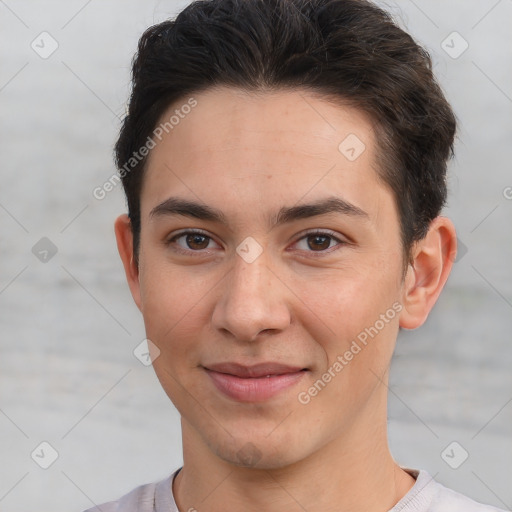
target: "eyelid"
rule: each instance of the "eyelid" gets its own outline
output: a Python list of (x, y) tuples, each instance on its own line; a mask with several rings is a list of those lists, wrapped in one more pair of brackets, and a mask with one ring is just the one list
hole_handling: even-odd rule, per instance
[[(349, 244), (350, 242), (341, 238), (337, 233), (331, 230), (322, 228), (316, 228), (314, 229), (306, 230), (297, 234), (293, 243), (294, 244), (309, 236), (319, 235), (328, 236), (337, 242), (339, 246)], [(169, 245), (182, 236), (190, 234), (199, 234), (217, 243), (211, 235), (201, 229), (193, 228), (188, 228), (173, 234), (165, 240), (165, 244)], [(210, 252), (206, 249), (196, 251), (189, 249), (184, 249), (178, 246), (175, 250), (183, 254), (195, 254), (199, 255)], [(330, 250), (318, 251), (304, 251), (311, 254), (320, 256), (331, 253), (333, 248), (328, 249)]]
[[(346, 238), (346, 236), (344, 240), (338, 233), (328, 229), (322, 228), (317, 228), (313, 229), (307, 230), (296, 235), (295, 241), (293, 243), (294, 245), (298, 242), (307, 237), (316, 235), (321, 236), (327, 236), (338, 242), (337, 246), (321, 251), (304, 251), (306, 252), (314, 257), (321, 257), (330, 254), (335, 251), (339, 249), (340, 246), (348, 245), (350, 242)], [(300, 250), (293, 250), (299, 252), (305, 252)]]
[(343, 241), (338, 233), (329, 229), (323, 228), (316, 228), (312, 229), (308, 229), (301, 232), (296, 235), (296, 241), (300, 240), (306, 236), (317, 235), (326, 235), (330, 236), (338, 241), (343, 242)]
[(187, 234), (200, 234), (213, 239), (207, 232), (202, 230), (198, 228), (184, 228), (184, 229), (174, 232), (170, 236), (166, 238), (166, 241), (170, 241), (180, 236)]
[[(196, 234), (201, 235), (207, 238), (216, 243), (214, 239), (211, 235), (204, 231), (200, 229), (194, 228), (187, 228), (172, 234), (172, 236), (168, 237), (164, 240), (165, 245), (168, 246), (174, 243), (176, 239), (177, 239), (185, 235), (192, 235)], [(194, 251), (190, 249), (184, 249), (181, 247), (177, 246), (174, 250), (183, 254), (193, 254), (195, 253), (199, 255), (210, 251), (206, 250)]]

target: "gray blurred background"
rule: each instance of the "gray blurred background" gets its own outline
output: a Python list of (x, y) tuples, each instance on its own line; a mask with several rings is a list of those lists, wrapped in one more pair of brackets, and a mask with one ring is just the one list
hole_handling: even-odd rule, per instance
[[(0, 0), (0, 262), (0, 511), (17, 512), (31, 510), (76, 512), (122, 495), (139, 484), (163, 478), (182, 463), (179, 417), (162, 390), (151, 368), (143, 365), (132, 353), (145, 337), (142, 319), (129, 294), (115, 244), (113, 221), (125, 208), (121, 186), (99, 201), (91, 193), (114, 173), (112, 149), (128, 97), (130, 64), (139, 36), (146, 27), (178, 13), (189, 2), (117, 0), (26, 1)], [(509, 510), (512, 506), (512, 172), (512, 79), (512, 0), (404, 0), (385, 4), (405, 28), (432, 53), (436, 73), (460, 121), (456, 153), (449, 175), (450, 199), (446, 212), (455, 222), (462, 247), (448, 284), (425, 325), (415, 331), (401, 332), (392, 370), (389, 419), (390, 443), (395, 458), (404, 466), (427, 469), (439, 481), (478, 500)]]

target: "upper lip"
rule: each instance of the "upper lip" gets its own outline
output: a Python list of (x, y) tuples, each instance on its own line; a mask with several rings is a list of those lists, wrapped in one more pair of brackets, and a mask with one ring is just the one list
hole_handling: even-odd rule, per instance
[(299, 366), (291, 366), (279, 363), (271, 362), (266, 362), (250, 366), (248, 366), (232, 362), (224, 362), (226, 363), (212, 364), (204, 367), (208, 370), (228, 374), (239, 377), (246, 378), (256, 378), (271, 375), (278, 375), (297, 372), (307, 368)]

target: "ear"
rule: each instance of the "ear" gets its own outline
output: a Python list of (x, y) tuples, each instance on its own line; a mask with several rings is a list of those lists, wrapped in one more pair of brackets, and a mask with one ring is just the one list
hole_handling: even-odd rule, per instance
[(414, 245), (412, 256), (412, 261), (409, 265), (403, 285), (402, 296), (402, 303), (403, 307), (400, 317), (399, 326), (408, 329), (415, 329), (424, 323), (446, 283), (455, 259), (457, 248), (457, 241), (455, 227), (449, 219), (444, 217), (437, 217), (432, 221), (425, 237)]
[(140, 311), (141, 309), (141, 301), (139, 277), (139, 269), (133, 258), (133, 233), (130, 219), (127, 214), (122, 214), (115, 220), (115, 232), (118, 250), (123, 264), (128, 284), (133, 298)]

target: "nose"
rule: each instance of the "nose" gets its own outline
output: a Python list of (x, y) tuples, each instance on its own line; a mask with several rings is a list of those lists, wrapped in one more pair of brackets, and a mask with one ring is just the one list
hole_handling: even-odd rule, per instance
[(270, 268), (266, 257), (262, 254), (253, 263), (248, 263), (238, 255), (234, 255), (235, 261), (232, 271), (227, 274), (221, 285), (222, 289), (221, 295), (214, 308), (212, 322), (215, 329), (230, 333), (236, 340), (248, 342), (256, 340), (259, 335), (266, 331), (277, 333), (286, 329), (291, 324), (290, 304), (289, 300), (291, 293), (280, 278), (276, 271)]

